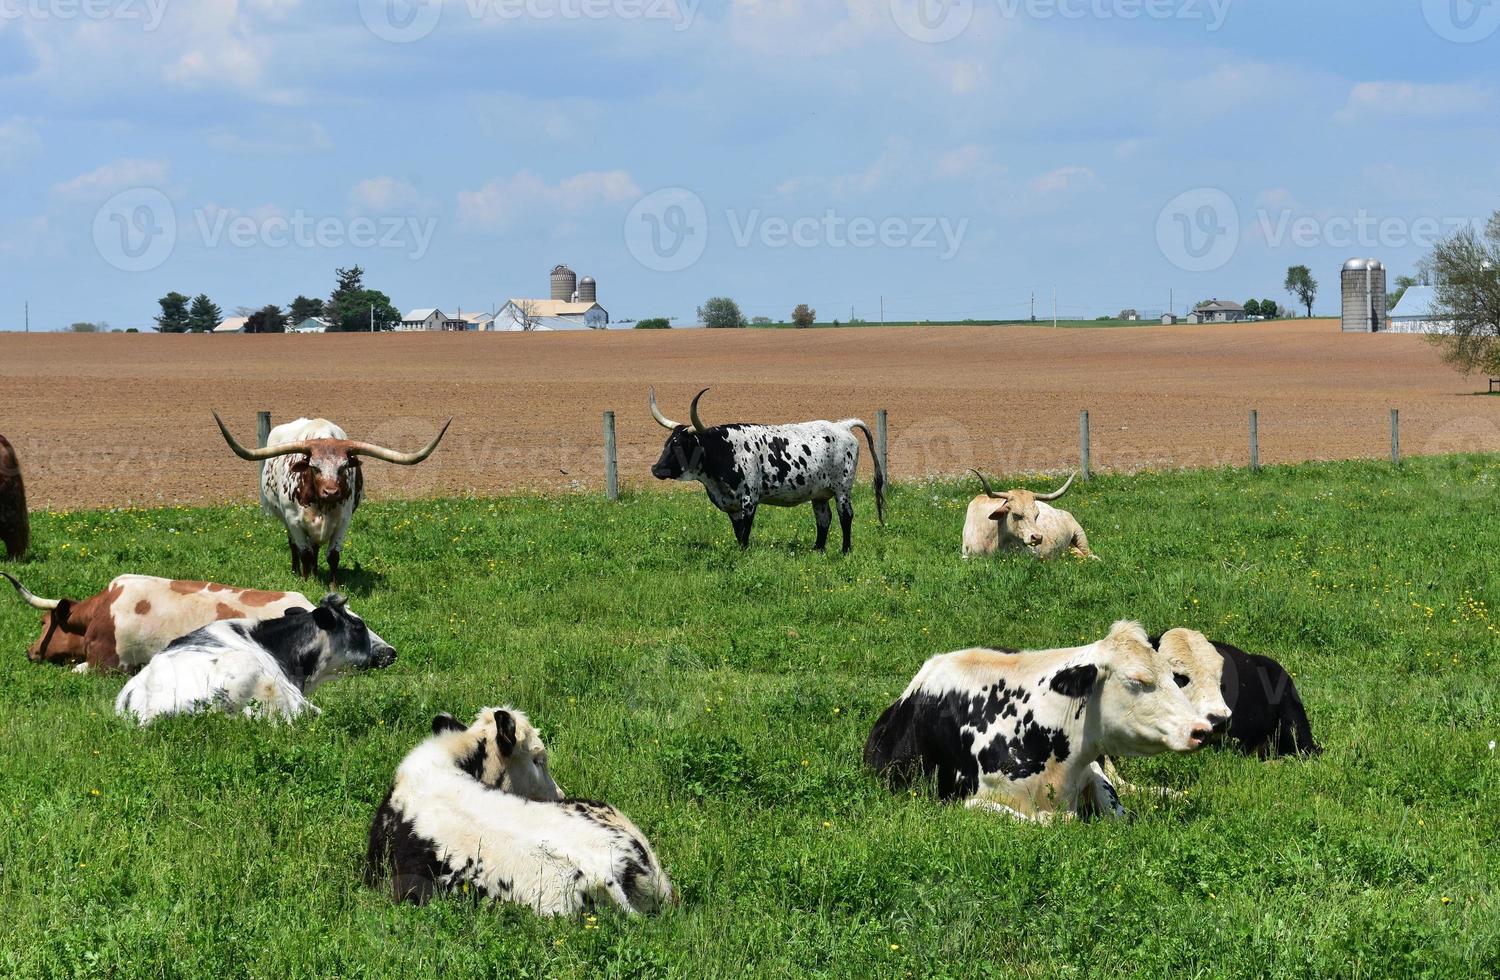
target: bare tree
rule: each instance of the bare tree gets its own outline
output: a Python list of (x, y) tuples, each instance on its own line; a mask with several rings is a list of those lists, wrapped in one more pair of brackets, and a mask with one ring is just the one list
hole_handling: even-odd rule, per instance
[(539, 327), (541, 318), (537, 304), (531, 300), (516, 300), (517, 321), (521, 324), (523, 331), (534, 331)]

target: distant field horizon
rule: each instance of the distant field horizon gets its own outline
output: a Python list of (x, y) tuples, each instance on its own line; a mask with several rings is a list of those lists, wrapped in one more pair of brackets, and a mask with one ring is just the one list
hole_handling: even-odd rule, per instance
[(627, 488), (657, 487), (649, 475), (663, 436), (646, 411), (646, 388), (655, 385), (664, 413), (684, 419), (693, 393), (712, 385), (702, 409), (708, 423), (862, 417), (889, 410), (891, 474), (900, 481), (959, 474), (974, 466), (999, 475), (1066, 471), (1078, 465), (1079, 410), (1091, 411), (1092, 463), (1100, 470), (1129, 471), (1247, 464), (1247, 411), (1259, 410), (1261, 460), (1270, 463), (1387, 456), (1390, 408), (1400, 408), (1405, 455), (1500, 451), (1500, 398), (1482, 398), (1486, 380), (1453, 372), (1421, 336), (1341, 334), (1334, 319), (1249, 324), (1055, 330), (1048, 326), (847, 329), (463, 334), (244, 336), (0, 334), (0, 431), (17, 447), (34, 509), (243, 502), (256, 496), (254, 468), (230, 456), (209, 415), (216, 408), (244, 441), (255, 438), (255, 412), (269, 409), (277, 423), (304, 415), (331, 418), (356, 437), (415, 449), (451, 414), (457, 419), (440, 450), (420, 468), (372, 466), (368, 481), (373, 499), (602, 489), (602, 411), (617, 412), (621, 479)]

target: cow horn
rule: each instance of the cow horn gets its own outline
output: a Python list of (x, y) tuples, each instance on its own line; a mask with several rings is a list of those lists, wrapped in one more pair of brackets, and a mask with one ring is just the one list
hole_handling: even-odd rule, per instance
[(363, 455), (400, 465), (416, 465), (427, 459), (435, 450), (453, 421), (451, 416), (432, 441), (420, 451), (413, 453), (402, 453), (370, 443), (351, 443), (347, 449), (351, 456)]
[(7, 572), (0, 572), (5, 578), (9, 580), (27, 604), (39, 610), (49, 611), (56, 610), (60, 604), (60, 600), (50, 600), (40, 598), (31, 592), (14, 577)]
[(285, 455), (310, 452), (306, 442), (289, 443), (252, 450), (244, 448), (232, 435), (216, 411), (214, 411), (213, 416), (228, 445), (236, 455), (247, 461), (262, 461)]
[(679, 424), (664, 416), (659, 409), (656, 400), (653, 388), (648, 388), (648, 397), (651, 411), (654, 418), (658, 424), (667, 429), (674, 430), (679, 427)]
[(1050, 494), (1044, 495), (1036, 495), (1035, 499), (1039, 501), (1053, 501), (1059, 499), (1068, 491), (1077, 475), (1076, 472), (1071, 474), (1063, 486), (1058, 490)]
[(981, 483), (987, 496), (992, 499), (1009, 499), (1008, 493), (999, 493), (995, 492), (983, 474), (976, 469), (971, 469), (970, 472), (974, 473)]
[(697, 394), (692, 401), (690, 409), (690, 417), (694, 428), (697, 432), (701, 433), (705, 431), (707, 427), (703, 424), (698, 408), (700, 400), (711, 388), (705, 388)]

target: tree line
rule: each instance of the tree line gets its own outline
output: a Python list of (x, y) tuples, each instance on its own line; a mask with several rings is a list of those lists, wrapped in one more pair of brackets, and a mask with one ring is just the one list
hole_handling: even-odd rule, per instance
[[(278, 304), (269, 304), (258, 309), (238, 307), (236, 313), (247, 318), (245, 333), (281, 333), (314, 317), (326, 321), (328, 332), (359, 332), (395, 330), (402, 318), (385, 293), (364, 286), (364, 269), (356, 267), (336, 269), (336, 284), (328, 300), (298, 295), (285, 310)], [(164, 333), (200, 333), (213, 331), (224, 319), (223, 310), (204, 293), (191, 298), (174, 290), (158, 301), (161, 312), (154, 319), (158, 331)]]

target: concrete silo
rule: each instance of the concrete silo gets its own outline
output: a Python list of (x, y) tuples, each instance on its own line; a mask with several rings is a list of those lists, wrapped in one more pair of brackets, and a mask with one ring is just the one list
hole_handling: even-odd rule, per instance
[(552, 270), (550, 279), (551, 285), (551, 293), (550, 298), (555, 301), (572, 302), (577, 291), (577, 275), (565, 265), (559, 264)]
[(1341, 275), (1342, 303), (1342, 331), (1347, 332), (1380, 332), (1387, 329), (1387, 294), (1386, 269), (1379, 260), (1354, 258), (1345, 263)]
[(597, 284), (595, 279), (590, 276), (585, 276), (579, 283), (578, 288), (577, 301), (584, 303), (593, 303), (597, 302)]

